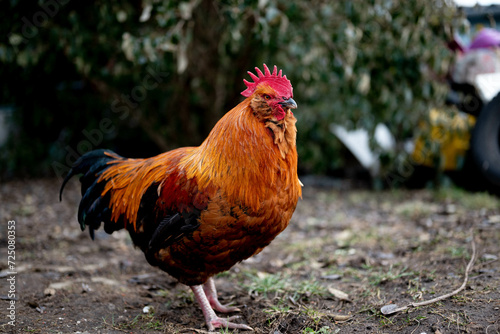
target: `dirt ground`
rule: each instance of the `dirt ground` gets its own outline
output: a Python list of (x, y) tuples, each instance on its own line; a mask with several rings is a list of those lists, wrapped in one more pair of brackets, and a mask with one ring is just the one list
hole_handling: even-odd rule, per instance
[[(253, 327), (255, 333), (434, 333), (500, 333), (500, 199), (484, 194), (471, 194), (457, 189), (406, 191), (398, 190), (377, 192), (341, 186), (334, 189), (307, 187), (287, 230), (259, 255), (239, 264), (216, 278), (220, 300), (241, 306), (241, 318), (236, 320)], [(62, 204), (58, 199), (59, 182), (55, 180), (11, 181), (0, 186), (0, 332), (11, 333), (206, 333), (203, 317), (189, 289), (147, 263), (142, 253), (133, 247), (125, 232), (108, 235), (99, 230), (93, 243), (87, 232), (81, 232), (76, 219), (79, 196), (78, 183), (74, 179), (66, 190)], [(477, 258), (471, 270), (466, 288), (457, 294), (426, 306), (412, 307), (393, 315), (382, 315), (380, 308), (391, 303), (401, 306), (430, 299), (452, 292), (463, 283), (466, 266), (471, 259), (473, 242), (477, 249)], [(15, 220), (15, 300), (9, 295), (11, 284), (8, 263), (8, 221)], [(13, 327), (9, 308), (13, 301), (15, 306)]]

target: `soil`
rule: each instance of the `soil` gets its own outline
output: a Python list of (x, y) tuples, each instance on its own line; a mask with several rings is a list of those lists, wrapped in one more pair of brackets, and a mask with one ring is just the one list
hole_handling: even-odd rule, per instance
[[(500, 200), (487, 194), (470, 194), (457, 189), (434, 191), (425, 190), (411, 191), (396, 190), (379, 192), (344, 187), (341, 183), (333, 188), (306, 187), (289, 227), (262, 253), (237, 265), (215, 279), (221, 302), (239, 305), (241, 318), (234, 320), (249, 325), (258, 333), (500, 333)], [(9, 333), (206, 333), (207, 327), (190, 290), (159, 270), (149, 266), (140, 250), (134, 248), (127, 234), (121, 231), (108, 235), (99, 230), (93, 242), (86, 231), (81, 233), (76, 218), (80, 195), (77, 181), (70, 182), (60, 203), (58, 198), (59, 180), (36, 180), (13, 181), (0, 185), (0, 332)], [(426, 306), (412, 307), (392, 315), (381, 314), (381, 307), (392, 303), (401, 306), (431, 299), (451, 292), (462, 285), (467, 265), (471, 258), (473, 244), (478, 252), (465, 289), (452, 296)], [(10, 221), (15, 221), (15, 261), (8, 263), (8, 241)], [(9, 280), (13, 275), (15, 280), (14, 292)]]

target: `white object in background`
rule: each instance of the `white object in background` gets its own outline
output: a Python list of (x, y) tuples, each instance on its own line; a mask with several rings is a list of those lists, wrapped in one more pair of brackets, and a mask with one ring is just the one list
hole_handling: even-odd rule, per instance
[[(331, 124), (330, 129), (351, 152), (364, 168), (368, 170), (372, 176), (378, 175), (380, 169), (379, 154), (370, 149), (368, 132), (364, 129), (357, 129), (352, 131), (348, 131), (342, 126), (334, 124)], [(374, 137), (378, 145), (385, 151), (392, 151), (395, 147), (395, 140), (386, 125), (380, 123), (376, 125)]]
[(480, 74), (475, 77), (475, 86), (480, 95), (480, 96), (484, 103), (491, 101), (500, 91), (500, 73), (486, 73), (484, 74)]

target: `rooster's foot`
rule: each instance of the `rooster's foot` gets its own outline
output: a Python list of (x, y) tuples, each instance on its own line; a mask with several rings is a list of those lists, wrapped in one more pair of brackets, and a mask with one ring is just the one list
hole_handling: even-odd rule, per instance
[(221, 312), (231, 312), (240, 310), (235, 307), (231, 307), (225, 306), (219, 303), (216, 296), (215, 286), (210, 278), (205, 285), (190, 286), (203, 312), (208, 329), (212, 331), (218, 328), (242, 329), (247, 330), (253, 330), (252, 328), (246, 325), (233, 323), (232, 320), (239, 318), (239, 316), (234, 316), (227, 318), (221, 318), (216, 315), (212, 307)]
[(225, 313), (238, 312), (242, 311), (239, 308), (231, 306), (231, 304), (228, 304), (224, 305), (220, 303), (218, 299), (214, 281), (213, 278), (209, 278), (207, 282), (203, 285), (203, 289), (208, 300), (213, 309), (220, 312)]
[(244, 324), (238, 324), (231, 322), (232, 320), (240, 318), (240, 316), (234, 316), (227, 318), (222, 318), (215, 316), (216, 317), (207, 322), (207, 324), (209, 331), (213, 331), (217, 328), (219, 328), (240, 329), (253, 331), (253, 328), (250, 327)]

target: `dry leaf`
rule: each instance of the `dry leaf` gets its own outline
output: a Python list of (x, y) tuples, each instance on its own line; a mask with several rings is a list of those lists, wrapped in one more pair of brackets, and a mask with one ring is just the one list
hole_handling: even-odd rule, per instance
[(386, 315), (394, 313), (399, 309), (399, 306), (396, 304), (389, 304), (384, 306), (380, 309), (380, 310), (382, 314)]
[(56, 294), (56, 290), (53, 288), (49, 287), (48, 289), (47, 287), (44, 291), (44, 295), (47, 296), (51, 296)]
[(349, 298), (348, 294), (342, 291), (332, 287), (328, 287), (328, 290), (335, 298), (346, 301), (351, 301)]
[(346, 315), (335, 314), (331, 316), (332, 319), (336, 321), (345, 321), (350, 319), (352, 317), (348, 315)]

